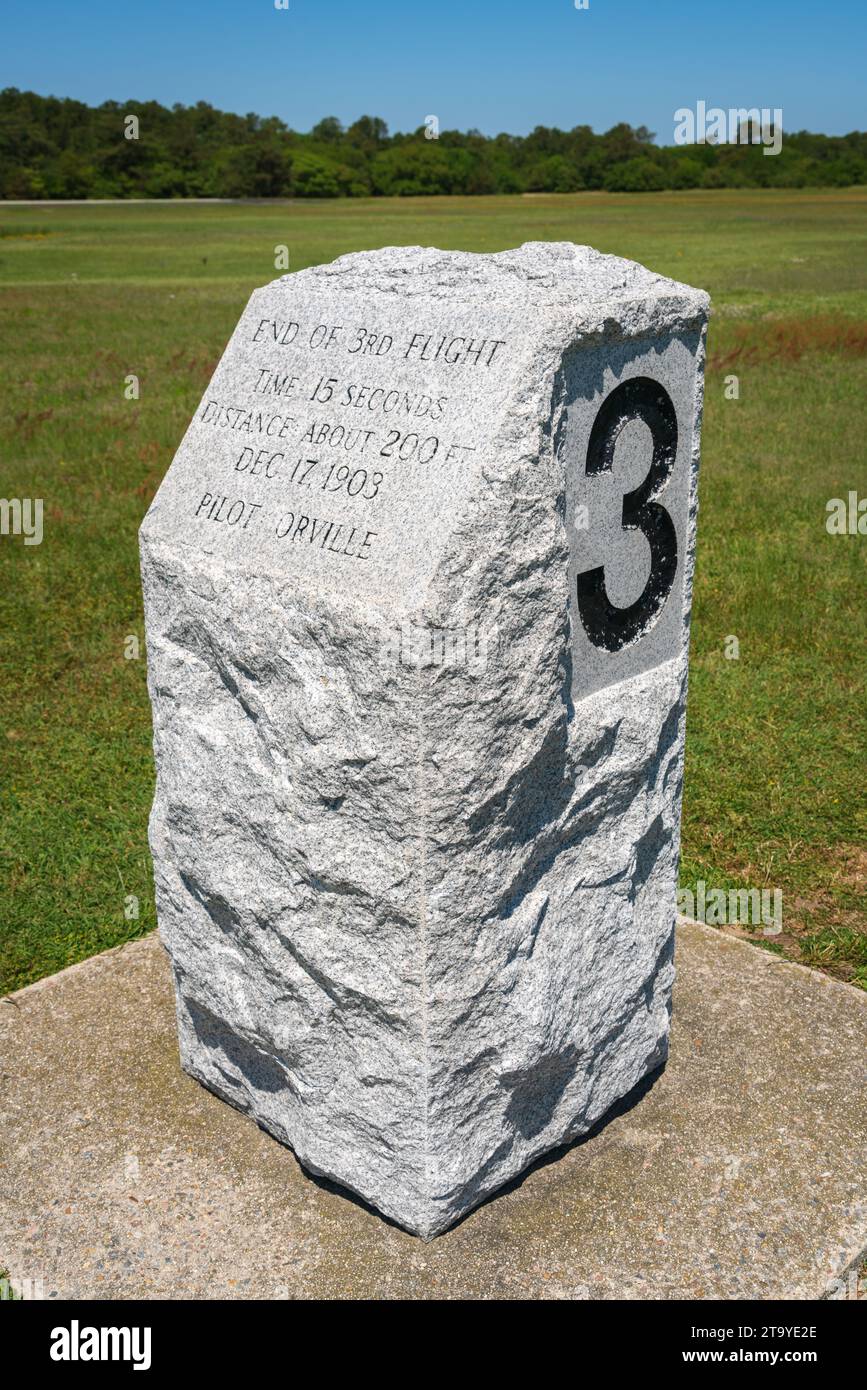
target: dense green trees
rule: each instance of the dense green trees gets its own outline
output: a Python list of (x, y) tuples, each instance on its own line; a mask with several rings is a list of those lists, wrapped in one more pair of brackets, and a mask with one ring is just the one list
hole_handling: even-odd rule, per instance
[[(621, 124), (598, 136), (586, 124), (567, 131), (539, 126), (526, 137), (443, 130), (437, 139), (426, 138), (425, 128), (390, 136), (383, 120), (365, 114), (346, 129), (334, 116), (325, 117), (308, 133), (293, 132), (280, 119), (220, 112), (204, 102), (169, 109), (155, 102), (107, 102), (94, 109), (80, 102), (6, 89), (0, 93), (0, 198), (75, 198), (215, 196), (241, 198), (562, 192), (590, 189), (636, 192), (672, 188), (841, 186), (867, 182), (867, 135), (857, 132), (839, 138), (800, 132), (785, 135), (781, 153), (769, 159), (758, 145), (656, 145), (649, 130)], [(138, 119), (138, 138), (127, 138), (130, 116)]]

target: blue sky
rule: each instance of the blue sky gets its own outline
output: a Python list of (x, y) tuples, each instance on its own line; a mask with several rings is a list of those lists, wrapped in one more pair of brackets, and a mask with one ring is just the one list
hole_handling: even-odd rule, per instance
[(606, 129), (619, 120), (648, 125), (664, 143), (671, 143), (674, 111), (704, 98), (708, 105), (783, 107), (783, 128), (842, 133), (865, 126), (864, 73), (867, 56), (867, 0), (688, 0), (590, 0), (589, 10), (575, 10), (574, 0), (290, 0), (288, 10), (277, 11), (272, 0), (0, 0), (0, 84), (93, 102), (134, 98), (189, 103), (203, 98), (221, 109), (278, 116), (301, 131), (332, 113), (347, 123), (363, 113), (383, 116), (391, 129), (414, 129), (433, 113), (442, 127), (523, 134), (537, 124)]

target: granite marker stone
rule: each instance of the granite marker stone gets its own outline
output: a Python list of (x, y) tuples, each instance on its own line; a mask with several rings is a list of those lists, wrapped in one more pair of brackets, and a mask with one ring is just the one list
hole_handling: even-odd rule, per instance
[(666, 1057), (678, 856), (690, 604), (707, 296), (626, 261), (571, 244), (532, 243), (496, 256), (390, 247), (288, 275), (254, 292), (140, 530), (157, 780), (150, 830), (161, 932), (173, 964), (184, 1069), (290, 1146), (308, 1169), (346, 1185), (406, 1228), (428, 1237), (444, 1229), (546, 1151), (584, 1132)]

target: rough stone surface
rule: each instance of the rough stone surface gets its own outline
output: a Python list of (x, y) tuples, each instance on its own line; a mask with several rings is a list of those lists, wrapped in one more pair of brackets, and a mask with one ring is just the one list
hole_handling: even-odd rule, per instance
[(331, 1185), (310, 1181), (287, 1150), (182, 1073), (178, 1066), (174, 1002), (168, 959), (155, 936), (93, 959), (0, 1002), (0, 1268), (60, 1298), (373, 1299), (808, 1299), (851, 1296), (867, 1241), (867, 1123), (862, 1098), (867, 1035), (867, 995), (704, 927), (678, 927), (678, 965), (669, 1062), (637, 1101), (634, 1095), (598, 1130), (534, 1169), (437, 1240), (425, 1245)]
[[(141, 545), (158, 784), (151, 825), (160, 927), (174, 965), (182, 1059), (185, 1069), (290, 1146), (307, 1168), (350, 1187), (395, 1221), (426, 1236), (440, 1232), (546, 1151), (584, 1132), (665, 1058), (668, 1032), (706, 296), (629, 263), (570, 245), (533, 244), (492, 257), (408, 247), (355, 255), (280, 280), (254, 293), (142, 528)], [(591, 433), (607, 398), (633, 380), (624, 397), (590, 467)], [(646, 503), (640, 525), (666, 508), (652, 544), (626, 513)], [(604, 598), (592, 594), (592, 573), (604, 564)], [(612, 634), (590, 639), (592, 621), (613, 622)], [(635, 630), (620, 642), (617, 625), (633, 615)], [(630, 390), (647, 390), (636, 419)]]

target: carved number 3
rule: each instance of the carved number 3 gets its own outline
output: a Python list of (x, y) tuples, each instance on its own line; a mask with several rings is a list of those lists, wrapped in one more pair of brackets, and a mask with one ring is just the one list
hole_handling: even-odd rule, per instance
[(614, 653), (645, 633), (659, 613), (672, 588), (677, 570), (677, 537), (672, 517), (656, 498), (669, 480), (676, 456), (678, 434), (675, 408), (669, 394), (659, 383), (647, 377), (636, 377), (621, 383), (608, 395), (596, 415), (589, 439), (585, 471), (589, 477), (612, 469), (616, 442), (625, 424), (638, 418), (649, 427), (653, 440), (652, 461), (642, 485), (623, 496), (622, 528), (641, 530), (648, 542), (651, 554), (651, 571), (642, 595), (626, 608), (612, 605), (606, 591), (604, 565), (587, 571), (577, 576), (577, 602), (579, 615), (590, 640), (597, 646)]

